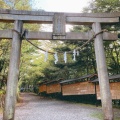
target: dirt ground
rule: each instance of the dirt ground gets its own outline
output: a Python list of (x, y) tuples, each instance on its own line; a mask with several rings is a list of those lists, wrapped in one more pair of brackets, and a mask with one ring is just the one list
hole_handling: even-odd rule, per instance
[[(37, 96), (36, 94), (32, 93), (21, 93), (21, 99), (22, 97), (21, 103), (17, 104), (15, 116), (15, 120), (102, 120), (102, 112), (101, 107), (97, 107), (92, 105), (87, 105), (78, 103), (74, 103), (66, 101), (62, 101), (50, 98), (40, 97), (42, 96)], [(120, 109), (114, 109), (115, 117), (116, 119), (114, 120), (120, 120)], [(0, 115), (0, 120), (2, 120), (2, 115)]]

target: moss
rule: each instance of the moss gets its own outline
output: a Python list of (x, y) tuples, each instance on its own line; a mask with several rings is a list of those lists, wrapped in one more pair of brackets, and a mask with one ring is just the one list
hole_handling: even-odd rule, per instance
[(0, 90), (0, 95), (1, 95), (5, 94), (5, 90), (1, 89)]
[[(91, 114), (92, 117), (97, 118), (100, 120), (103, 120), (103, 115), (100, 113), (96, 112), (96, 113)], [(115, 119), (113, 120), (120, 120), (120, 117), (115, 116)]]
[(3, 112), (3, 108), (0, 108), (0, 114), (4, 113)]
[(100, 120), (103, 120), (103, 117), (101, 113), (95, 113), (91, 114), (92, 117), (97, 118)]

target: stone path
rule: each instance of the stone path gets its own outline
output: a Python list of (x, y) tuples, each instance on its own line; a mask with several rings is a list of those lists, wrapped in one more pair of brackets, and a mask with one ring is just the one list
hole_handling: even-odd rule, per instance
[[(21, 95), (23, 99), (23, 103), (19, 105), (18, 105), (16, 109), (15, 120), (100, 120), (100, 119), (96, 117), (97, 113), (101, 113), (101, 109), (100, 107), (96, 107), (91, 105), (86, 105), (77, 103), (73, 103), (65, 101), (56, 100), (51, 98), (47, 98), (38, 96), (32, 93), (22, 93)], [(2, 118), (0, 115), (0, 120), (2, 120)]]

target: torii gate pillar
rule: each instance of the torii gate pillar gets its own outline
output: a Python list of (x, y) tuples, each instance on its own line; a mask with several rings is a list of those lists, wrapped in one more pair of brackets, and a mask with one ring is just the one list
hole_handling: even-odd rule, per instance
[[(100, 34), (96, 36), (94, 44), (95, 48), (95, 52), (97, 65), (98, 74), (99, 82), (100, 89), (101, 99), (103, 112), (104, 116), (104, 120), (113, 120), (113, 115), (112, 102), (110, 90), (108, 75), (107, 69), (106, 60), (104, 49), (103, 42), (103, 38), (102, 34)], [(101, 31), (101, 27), (100, 23), (93, 23), (93, 29), (95, 33), (95, 34)]]
[[(10, 59), (9, 70), (7, 84), (7, 89), (6, 93), (5, 106), (3, 116), (3, 120), (14, 120), (15, 107), (16, 101), (17, 86), (18, 82), (19, 72), (19, 67), (20, 57), (21, 45), (21, 41), (20, 36), (17, 32), (13, 31), (13, 36), (12, 43), (11, 52)], [(16, 20), (14, 23), (14, 29), (19, 32), (21, 33), (22, 32), (22, 28), (23, 24), (22, 21)]]

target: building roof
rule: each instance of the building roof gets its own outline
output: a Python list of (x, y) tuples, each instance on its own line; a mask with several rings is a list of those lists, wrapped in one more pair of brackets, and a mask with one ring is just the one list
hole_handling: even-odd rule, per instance
[(49, 84), (58, 83), (62, 80), (64, 79), (61, 78), (57, 80), (54, 80), (46, 82), (46, 84)]
[[(116, 75), (109, 76), (109, 80), (113, 80), (118, 79), (120, 78), (120, 74)], [(92, 81), (90, 82), (98, 82), (100, 80), (98, 78)]]
[(85, 75), (75, 79), (71, 79), (65, 80), (59, 83), (61, 83), (62, 84), (74, 82), (87, 78), (90, 78), (94, 76), (98, 76), (95, 74), (87, 74), (89, 75)]
[(46, 83), (48, 81), (46, 80), (43, 81), (38, 84), (41, 85), (42, 85)]

